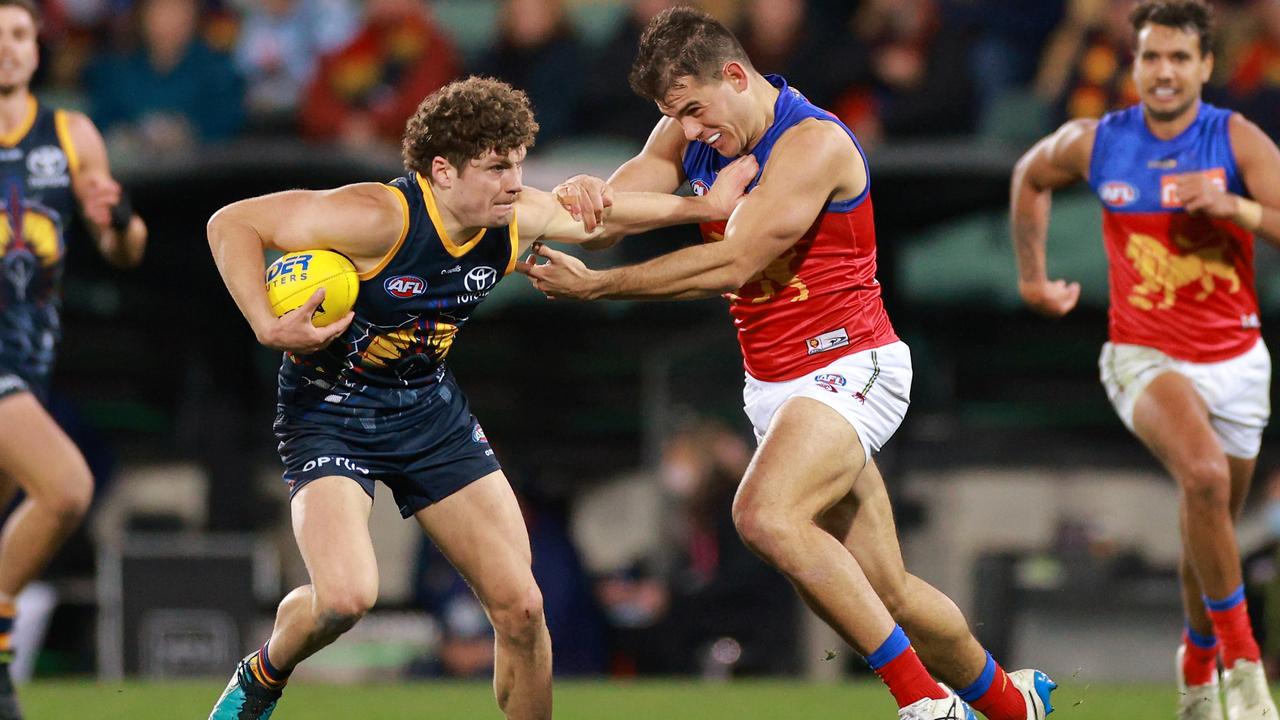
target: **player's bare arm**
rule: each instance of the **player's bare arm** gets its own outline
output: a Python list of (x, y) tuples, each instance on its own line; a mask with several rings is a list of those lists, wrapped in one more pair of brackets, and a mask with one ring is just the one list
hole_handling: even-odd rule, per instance
[(583, 222), (565, 209), (554, 194), (531, 188), (524, 188), (517, 203), (519, 215), (520, 255), (524, 254), (532, 243), (539, 240), (577, 244), (584, 244), (606, 235), (628, 235), (674, 225), (727, 220), (742, 197), (746, 187), (755, 177), (758, 167), (754, 157), (748, 156), (733, 163), (722, 172), (709, 192), (701, 197), (682, 197), (670, 194), (647, 192), (619, 192), (603, 214), (602, 222), (589, 232)]
[[(564, 207), (590, 231), (603, 221), (604, 210), (611, 205), (615, 192), (639, 192), (674, 193), (684, 180), (681, 160), (687, 141), (677, 121), (664, 116), (656, 125), (641, 152), (620, 166), (607, 181), (588, 175), (575, 176), (558, 185), (553, 192)], [(599, 249), (613, 244), (623, 236), (611, 230), (606, 234), (585, 244), (591, 249)]]
[(81, 112), (66, 111), (65, 115), (68, 133), (78, 158), (78, 168), (74, 172), (72, 188), (100, 253), (111, 263), (119, 267), (133, 267), (142, 261), (147, 238), (147, 229), (143, 220), (126, 204), (122, 206), (123, 193), (120, 185), (111, 175), (106, 147), (100, 134), (89, 118)]
[(736, 290), (803, 236), (832, 197), (856, 196), (866, 185), (866, 170), (862, 163), (850, 163), (850, 157), (858, 157), (850, 139), (837, 126), (815, 120), (798, 125), (779, 139), (757, 187), (740, 203), (730, 218), (723, 241), (686, 248), (639, 265), (592, 271), (575, 258), (539, 245), (534, 249), (549, 262), (526, 269), (536, 288), (551, 296), (582, 299), (694, 299)]
[(277, 318), (269, 306), (263, 281), (264, 248), (286, 252), (324, 248), (346, 254), (361, 272), (372, 269), (395, 246), (405, 229), (404, 207), (393, 189), (377, 183), (360, 183), (325, 191), (292, 190), (243, 200), (224, 207), (211, 217), (206, 232), (217, 268), (241, 312), (252, 327), (259, 342), (272, 349), (308, 353), (324, 347), (345, 330), (353, 315), (322, 328), (312, 326), (311, 314), (324, 298), (320, 289), (299, 310)]
[(1228, 220), (1274, 244), (1280, 245), (1280, 151), (1272, 140), (1255, 124), (1239, 114), (1234, 114), (1230, 119), (1229, 134), (1235, 160), (1250, 198), (1241, 197), (1227, 191), (1202, 174), (1189, 174), (1178, 179), (1178, 194), (1187, 212)]
[(1092, 119), (1077, 119), (1065, 124), (1054, 133), (1044, 138), (1023, 155), (1014, 169), (1011, 187), (1011, 230), (1018, 269), (1019, 291), (1023, 301), (1033, 310), (1049, 317), (1060, 317), (1075, 307), (1080, 295), (1080, 283), (1049, 279), (1046, 266), (1046, 240), (1053, 190), (1087, 179), (1097, 121)]

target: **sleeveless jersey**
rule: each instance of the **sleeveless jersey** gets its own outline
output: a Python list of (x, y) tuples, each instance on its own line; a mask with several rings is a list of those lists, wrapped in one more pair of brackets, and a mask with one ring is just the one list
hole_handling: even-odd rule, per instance
[(1103, 237), (1108, 256), (1110, 297), (1109, 326), (1111, 342), (1150, 346), (1178, 359), (1195, 362), (1215, 362), (1237, 356), (1253, 347), (1260, 334), (1253, 265), (1254, 237), (1232, 222), (1187, 214), (1176, 192), (1176, 178), (1189, 173), (1203, 173), (1228, 192), (1248, 196), (1234, 160), (1228, 129), (1231, 112), (1202, 102), (1195, 121), (1177, 137), (1162, 141), (1149, 132), (1140, 105), (1105, 115), (1097, 126), (1088, 180), (1103, 206)]
[(474, 310), (504, 276), (514, 269), (518, 244), (516, 219), (504, 227), (483, 229), (474, 236), (457, 243), (444, 231), (428, 181), (411, 172), (385, 186), (399, 199), (405, 216), (401, 238), (376, 267), (361, 274), (354, 319), (343, 335), (321, 351), (307, 355), (286, 353), (279, 374), (280, 412), (300, 411), (311, 417), (361, 418), (365, 426), (374, 419), (421, 406), (445, 376), (445, 360), (457, 334)]
[(0, 139), (0, 246), (0, 373), (11, 372), (34, 384), (43, 385), (50, 373), (60, 332), (60, 292), (64, 266), (65, 234), (79, 206), (72, 190), (72, 174), (78, 171), (78, 158), (68, 132), (65, 113), (47, 107), (30, 98), (27, 117), (14, 132)]
[[(857, 198), (829, 203), (805, 234), (735, 293), (727, 294), (747, 373), (761, 381), (781, 381), (796, 378), (848, 354), (888, 344), (898, 340), (881, 301), (881, 289), (876, 276), (875, 232), (868, 171), (867, 187)], [(836, 124), (848, 134), (865, 164), (865, 155), (852, 132), (832, 114), (815, 106), (777, 75), (765, 77), (780, 90), (774, 109), (774, 120), (752, 152), (763, 169), (777, 140), (786, 130), (811, 117)], [(733, 161), (702, 142), (689, 143), (683, 158), (684, 173), (698, 195), (707, 192), (718, 172)], [(726, 221), (701, 224), (704, 242), (723, 241)]]

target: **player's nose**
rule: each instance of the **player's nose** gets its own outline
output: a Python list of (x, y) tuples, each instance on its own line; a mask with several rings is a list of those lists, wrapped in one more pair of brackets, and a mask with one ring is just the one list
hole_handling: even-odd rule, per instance
[(701, 134), (703, 128), (700, 123), (690, 117), (685, 117), (680, 121), (686, 140), (691, 142), (697, 140)]

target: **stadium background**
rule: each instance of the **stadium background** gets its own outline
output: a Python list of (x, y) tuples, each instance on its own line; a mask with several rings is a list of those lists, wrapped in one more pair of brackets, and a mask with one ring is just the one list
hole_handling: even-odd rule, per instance
[[(65, 289), (65, 331), (51, 404), (93, 465), (99, 489), (91, 517), (28, 598), (22, 622), (32, 711), (70, 697), (99, 698), (81, 679), (148, 678), (114, 697), (196, 714), (211, 701), (232, 659), (263, 637), (278, 598), (302, 578), (270, 431), (277, 356), (259, 347), (223, 289), (204, 244), (204, 221), (223, 203), (272, 190), (387, 179), (401, 173), (395, 141), (407, 111), (438, 84), (473, 71), (499, 76), (529, 91), (544, 131), (526, 163), (526, 184), (546, 188), (579, 171), (605, 176), (637, 149), (658, 115), (624, 85), (639, 25), (668, 2), (608, 0), (223, 0), (51, 0), (35, 90), (46, 102), (87, 110), (107, 137), (114, 169), (152, 230), (147, 259), (135, 272), (109, 270), (81, 239), (73, 240)], [(1049, 245), (1051, 274), (1084, 284), (1081, 308), (1054, 323), (1020, 309), (1006, 221), (1009, 174), (1018, 155), (1060, 121), (1133, 102), (1126, 75), (1129, 1), (1109, 0), (715, 0), (700, 4), (737, 28), (760, 71), (777, 72), (851, 125), (870, 153), (882, 279), (893, 322), (912, 348), (916, 375), (911, 413), (880, 459), (894, 496), (909, 567), (949, 592), (966, 611), (980, 638), (1012, 668), (1034, 663), (1068, 680), (1075, 716), (1143, 696), (1139, 690), (1088, 689), (1097, 682), (1146, 682), (1162, 716), (1171, 704), (1172, 652), (1180, 625), (1174, 568), (1178, 550), (1175, 489), (1115, 418), (1096, 379), (1096, 356), (1106, 332), (1106, 270), (1095, 201), (1081, 188), (1056, 196)], [(768, 677), (826, 681), (865, 674), (865, 666), (797, 605), (787, 584), (752, 559), (732, 535), (727, 503), (749, 439), (740, 410), (740, 360), (723, 303), (547, 303), (519, 277), (498, 286), (449, 358), (525, 504), (561, 677)], [(380, 500), (372, 523), (383, 577), (379, 608), (345, 638), (304, 666), (301, 683), (486, 677), (489, 642), (479, 608), (410, 524)], [(1208, 99), (1243, 111), (1277, 138), (1280, 117), (1280, 2), (1218, 1), (1217, 64)], [(1279, 463), (1276, 430), (1268, 431), (1242, 531), (1250, 596), (1270, 659), (1280, 658)], [(809, 691), (739, 683), (703, 692), (699, 684), (650, 688), (671, 706), (622, 701), (639, 713), (746, 717), (810, 700), (836, 718), (841, 707), (892, 708), (858, 685)], [(635, 238), (586, 260), (598, 265), (632, 262), (695, 240), (688, 228)], [(1264, 320), (1280, 306), (1276, 251), (1259, 242), (1258, 281)], [(447, 697), (479, 698), (476, 713), (494, 713), (482, 684), (437, 687)], [(433, 709), (432, 689), (408, 685), (402, 707)], [(604, 686), (565, 685), (570, 708)], [(106, 717), (146, 717), (143, 710), (102, 707)], [(773, 698), (745, 703), (733, 688)]]

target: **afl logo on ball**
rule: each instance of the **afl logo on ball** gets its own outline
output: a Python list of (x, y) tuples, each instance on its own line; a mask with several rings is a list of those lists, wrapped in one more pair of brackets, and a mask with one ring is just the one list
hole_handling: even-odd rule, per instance
[(693, 193), (697, 196), (702, 196), (706, 195), (710, 188), (706, 181), (700, 179), (696, 179), (691, 182)]
[(398, 298), (409, 298), (422, 294), (426, 289), (427, 284), (422, 278), (411, 275), (401, 275), (388, 278), (384, 283), (384, 288), (391, 295)]
[(1099, 193), (1101, 200), (1106, 204), (1113, 207), (1123, 207), (1131, 204), (1137, 200), (1139, 193), (1133, 185), (1122, 181), (1109, 181), (1101, 186)]

